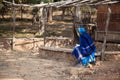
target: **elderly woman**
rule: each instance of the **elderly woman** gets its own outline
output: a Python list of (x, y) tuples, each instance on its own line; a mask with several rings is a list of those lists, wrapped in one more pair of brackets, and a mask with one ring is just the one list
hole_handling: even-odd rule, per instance
[(85, 28), (81, 27), (77, 29), (79, 30), (78, 31), (80, 35), (79, 40), (79, 45), (75, 46), (74, 51), (73, 49), (72, 55), (75, 56), (76, 60), (77, 58), (77, 64), (75, 65), (78, 65), (83, 64), (81, 65), (86, 66), (92, 62), (95, 62), (95, 58), (96, 48), (92, 39), (90, 35), (86, 32)]

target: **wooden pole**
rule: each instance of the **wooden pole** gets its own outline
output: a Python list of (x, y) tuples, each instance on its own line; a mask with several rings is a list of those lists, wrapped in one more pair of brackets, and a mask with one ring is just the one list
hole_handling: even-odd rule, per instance
[(62, 16), (61, 20), (64, 20), (65, 13), (66, 7), (62, 7)]
[(74, 33), (73, 38), (73, 44), (75, 45), (79, 43), (78, 39), (79, 37), (75, 28), (76, 26), (76, 8), (77, 6), (74, 7), (74, 12), (75, 12), (73, 16), (73, 35)]
[(43, 23), (44, 27), (44, 48), (46, 45), (46, 30), (45, 21), (45, 19)]
[[(15, 10), (14, 6), (12, 6), (13, 8), (12, 19), (13, 17), (13, 29), (12, 42), (12, 50), (14, 50), (14, 44), (15, 32), (15, 23), (16, 19), (15, 14)], [(13, 4), (14, 4), (14, 0), (13, 0)]]
[(101, 56), (101, 60), (104, 61), (105, 49), (106, 48), (107, 36), (109, 24), (111, 11), (109, 4), (108, 7), (107, 17), (105, 29), (104, 39), (102, 47)]
[(21, 5), (20, 7), (20, 11), (21, 19), (22, 21), (23, 16), (22, 9), (23, 9)]
[(48, 12), (48, 21), (51, 22), (52, 22), (53, 19), (52, 18), (53, 11), (51, 10), (53, 9), (52, 6), (50, 6)]
[[(45, 23), (47, 18), (45, 17), (47, 16), (42, 15), (43, 22), (41, 23), (43, 23), (44, 31), (44, 48), (46, 44), (46, 27)], [(46, 13), (48, 12), (43, 10), (43, 14), (48, 14)], [(44, 7), (43, 9), (45, 9)]]

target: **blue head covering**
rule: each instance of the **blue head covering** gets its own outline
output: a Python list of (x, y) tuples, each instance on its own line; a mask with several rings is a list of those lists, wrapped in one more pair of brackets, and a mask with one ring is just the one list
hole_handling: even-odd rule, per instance
[(78, 32), (81, 34), (87, 31), (85, 29), (84, 27), (80, 27), (79, 29), (78, 27)]

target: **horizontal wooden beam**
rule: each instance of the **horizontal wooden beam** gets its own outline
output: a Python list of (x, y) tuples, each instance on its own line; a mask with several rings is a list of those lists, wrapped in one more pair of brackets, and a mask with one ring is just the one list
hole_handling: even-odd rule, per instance
[(65, 48), (61, 48), (49, 47), (40, 47), (40, 49), (53, 51), (64, 52), (66, 52), (71, 53), (72, 51), (72, 49)]
[(79, 5), (95, 5), (106, 4), (110, 4), (117, 3), (120, 1), (108, 1), (104, 0), (93, 2), (95, 1), (85, 0), (80, 1), (82, 0), (77, 0), (71, 1), (73, 0), (63, 1), (58, 2), (48, 3), (36, 4), (32, 5), (26, 4), (18, 4), (14, 3), (4, 0), (3, 1), (3, 2), (8, 4), (11, 5), (18, 7), (16, 6), (20, 7), (18, 6), (29, 7), (50, 7), (51, 6), (59, 8), (60, 7), (64, 7), (69, 5), (70, 7), (70, 5), (74, 6)]
[(36, 4), (32, 5), (26, 4), (18, 4), (14, 3), (4, 0), (3, 1), (3, 2), (8, 4), (11, 5), (18, 7), (16, 6), (20, 7), (18, 6), (29, 7), (43, 7), (56, 6), (61, 5), (66, 2), (64, 1), (56, 2), (52, 3), (48, 3)]
[[(70, 39), (71, 40), (73, 38), (63, 37), (46, 37), (46, 39), (55, 40), (66, 40)], [(27, 38), (13, 38), (16, 39), (25, 39), (34, 40), (32, 39), (36, 40), (34, 39), (39, 40), (45, 40), (42, 38), (29, 38), (25, 37)], [(1, 39), (14, 39), (12, 38), (0, 38)]]
[[(108, 33), (120, 34), (120, 32), (118, 31), (108, 31)], [(100, 33), (105, 33), (105, 31), (100, 31), (98, 30), (95, 32)]]
[[(54, 51), (58, 52), (57, 51), (59, 52), (72, 53), (73, 49), (67, 48), (61, 48), (49, 47), (40, 47), (40, 49), (45, 50)], [(117, 54), (120, 54), (120, 51), (105, 51), (105, 54), (112, 54), (110, 55), (115, 54), (113, 55)], [(95, 56), (100, 56), (101, 52), (100, 51), (96, 53)]]

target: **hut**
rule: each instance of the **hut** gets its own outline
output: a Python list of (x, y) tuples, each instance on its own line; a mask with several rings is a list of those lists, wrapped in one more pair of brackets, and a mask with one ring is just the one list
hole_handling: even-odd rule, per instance
[[(93, 6), (98, 7), (97, 10), (97, 26), (95, 32), (95, 38), (96, 40), (100, 40), (103, 41), (103, 46), (101, 51), (102, 61), (104, 58), (104, 54), (103, 54), (105, 51), (106, 42), (109, 41), (116, 41), (120, 42), (119, 34), (120, 29), (119, 25), (120, 19), (120, 5), (119, 0), (69, 0), (58, 2), (46, 4), (31, 5), (25, 4), (17, 4), (9, 2), (4, 0), (5, 3), (9, 3), (9, 4), (13, 5), (13, 7), (17, 6), (32, 7), (54, 7), (58, 8), (63, 7), (68, 7), (72, 6), (74, 7), (73, 14), (73, 23), (74, 39), (76, 38), (75, 34), (76, 36), (76, 26), (85, 25), (89, 26), (91, 24), (87, 24), (86, 21), (82, 21), (86, 23), (85, 24), (80, 22), (82, 20), (78, 18), (81, 18), (81, 13), (80, 11), (78, 15), (78, 7), (81, 6), (87, 5), (88, 6)], [(46, 33), (45, 23), (44, 24), (44, 49), (46, 46), (45, 47), (46, 42), (46, 38), (45, 31)], [(14, 44), (14, 29), (13, 31), (13, 35), (12, 42), (13, 40), (12, 44), (14, 47), (13, 42)], [(13, 14), (13, 23), (15, 23), (15, 14)], [(70, 49), (69, 51), (65, 49), (60, 49), (60, 48), (58, 49), (64, 51), (66, 50), (68, 52), (73, 50)], [(42, 22), (44, 22), (46, 21), (43, 19), (44, 21)], [(54, 48), (54, 50), (58, 50), (56, 49)], [(12, 26), (15, 27), (15, 26), (16, 25)], [(49, 49), (48, 47), (47, 49)]]

